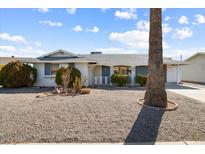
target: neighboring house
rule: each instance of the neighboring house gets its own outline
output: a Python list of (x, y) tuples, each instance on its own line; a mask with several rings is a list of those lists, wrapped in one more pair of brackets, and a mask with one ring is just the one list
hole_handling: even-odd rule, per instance
[(205, 52), (198, 52), (187, 59), (184, 61), (190, 65), (186, 65), (181, 68), (182, 72), (182, 80), (187, 82), (204, 83), (205, 85)]
[(1, 71), (2, 67), (10, 62), (19, 60), (20, 61), (29, 61), (30, 58), (27, 58), (17, 57), (11, 56), (13, 57), (0, 57), (0, 69)]
[[(87, 78), (85, 85), (87, 86), (100, 85), (111, 85), (110, 78), (112, 74), (121, 74), (130, 76), (130, 84), (133, 85), (135, 84), (135, 78), (137, 74), (147, 75), (148, 67), (147, 68), (148, 62), (148, 55), (142, 54), (103, 54), (100, 52), (91, 52), (91, 54), (76, 54), (69, 52), (60, 49), (37, 58), (28, 58), (22, 59), (23, 62), (32, 64), (38, 71), (37, 82), (36, 80), (35, 86), (56, 86), (55, 81), (55, 75), (57, 71), (60, 67), (66, 67), (68, 66), (75, 67), (80, 70), (81, 76)], [(179, 83), (181, 79), (180, 78), (180, 71), (179, 66), (185, 64), (182, 62), (173, 60), (168, 58), (164, 58), (164, 70), (166, 78), (166, 82), (170, 82)]]
[(34, 59), (32, 58), (27, 58), (17, 57), (11, 56), (13, 57), (0, 57), (0, 66), (3, 66), (9, 63), (10, 62), (19, 60), (20, 61), (29, 61), (29, 59)]

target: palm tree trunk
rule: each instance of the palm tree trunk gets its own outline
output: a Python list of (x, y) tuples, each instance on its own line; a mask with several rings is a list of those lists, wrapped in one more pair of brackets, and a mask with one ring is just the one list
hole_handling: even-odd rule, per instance
[(167, 95), (165, 89), (165, 76), (163, 66), (163, 57), (162, 38), (162, 13), (160, 8), (153, 8), (151, 9), (150, 10), (150, 24), (149, 43), (149, 52), (148, 71), (148, 75), (147, 86), (145, 96), (145, 100), (144, 104), (145, 104), (158, 107), (166, 107), (167, 105)]

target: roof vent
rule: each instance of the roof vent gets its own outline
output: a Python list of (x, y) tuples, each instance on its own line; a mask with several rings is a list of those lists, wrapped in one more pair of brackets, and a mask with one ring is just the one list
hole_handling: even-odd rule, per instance
[(102, 52), (100, 51), (92, 51), (91, 54), (102, 54)]

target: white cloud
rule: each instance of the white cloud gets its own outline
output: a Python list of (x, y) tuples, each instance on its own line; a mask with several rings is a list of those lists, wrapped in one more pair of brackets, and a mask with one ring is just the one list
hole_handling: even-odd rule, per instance
[(103, 12), (105, 12), (111, 8), (101, 8), (100, 10)]
[(42, 13), (48, 13), (49, 11), (49, 9), (47, 8), (39, 8), (38, 11)]
[(45, 25), (52, 26), (61, 27), (63, 24), (60, 22), (55, 22), (47, 20), (43, 21), (39, 21), (40, 24)]
[(205, 16), (201, 15), (202, 14), (198, 14), (196, 15), (195, 16), (196, 24), (205, 24)]
[(164, 50), (164, 57), (168, 57), (172, 58), (176, 60), (181, 60), (181, 54), (182, 56), (182, 60), (184, 60), (196, 53), (196, 51), (205, 51), (201, 48), (197, 49), (193, 48), (189, 49), (174, 49)]
[(41, 47), (42, 45), (42, 44), (38, 42), (34, 42), (34, 45), (38, 47)]
[(127, 20), (132, 19), (136, 19), (137, 18), (136, 9), (121, 9), (123, 10), (118, 10), (115, 12), (115, 16), (121, 19), (126, 19)]
[(164, 20), (167, 21), (169, 21), (171, 18), (172, 17), (166, 16)]
[(76, 25), (72, 30), (76, 32), (80, 32), (84, 30), (83, 29), (80, 25)]
[(26, 45), (27, 42), (25, 38), (20, 35), (11, 35), (7, 33), (0, 33), (0, 38), (1, 40), (5, 40), (19, 43), (25, 43)]
[(170, 24), (163, 24), (162, 27), (162, 29), (165, 34), (171, 32), (172, 30), (172, 28), (168, 25)]
[(149, 22), (147, 21), (141, 20), (138, 22), (137, 22), (136, 26), (137, 24), (137, 29), (141, 30), (145, 30), (148, 31), (149, 29)]
[(37, 57), (42, 55), (48, 52), (43, 50), (38, 50), (34, 49), (30, 46), (27, 47), (23, 48), (22, 48), (17, 51), (18, 52), (13, 53), (14, 56), (19, 56), (23, 57), (21, 56), (26, 57)]
[(180, 29), (176, 29), (172, 37), (173, 38), (182, 40), (183, 39), (191, 37), (193, 34), (193, 33), (191, 29), (187, 27)]
[(75, 8), (70, 8), (65, 10), (70, 14), (75, 14), (77, 9)]
[(0, 46), (0, 56), (3, 56), (7, 57), (11, 56), (20, 57), (37, 57), (42, 55), (46, 53), (48, 52), (43, 50), (33, 48), (32, 46), (26, 46), (22, 48), (17, 48), (14, 46)]
[(33, 49), (32, 46), (25, 47), (29, 50), (32, 50)]
[[(109, 38), (112, 42), (113, 41), (119, 42), (125, 45), (127, 45), (128, 48), (137, 49), (137, 50), (142, 49), (148, 49), (149, 43), (149, 31), (132, 30), (132, 31), (123, 32), (123, 33), (114, 32), (110, 33)], [(165, 48), (169, 48), (169, 47), (165, 40), (163, 43), (163, 47)]]
[(0, 51), (3, 52), (8, 52), (6, 51), (12, 52), (16, 51), (16, 48), (13, 46), (0, 46)]
[(185, 16), (181, 16), (178, 21), (180, 24), (188, 24), (189, 23), (189, 19)]
[(135, 30), (131, 30), (133, 31), (129, 31), (122, 33), (114, 32), (110, 33), (109, 38), (110, 40), (119, 42), (123, 44), (127, 45), (131, 47), (140, 48), (147, 48), (148, 46), (148, 42), (149, 32), (145, 31)]
[(98, 27), (94, 26), (93, 28), (88, 31), (95, 33), (99, 32), (100, 29)]
[(168, 9), (166, 8), (162, 8), (162, 12), (163, 12)]

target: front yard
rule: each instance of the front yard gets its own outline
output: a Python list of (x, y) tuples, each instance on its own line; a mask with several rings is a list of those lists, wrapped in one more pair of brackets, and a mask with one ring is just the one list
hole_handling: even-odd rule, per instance
[(167, 141), (205, 141), (205, 104), (176, 94), (168, 91), (168, 97), (170, 101), (177, 102), (180, 107), (175, 111), (170, 111), (164, 112), (146, 108), (143, 108), (136, 103), (136, 100), (143, 97), (145, 91), (138, 89), (92, 89), (91, 94), (74, 96), (53, 96), (45, 98), (35, 98), (39, 92), (46, 89), (31, 88), (11, 89), (6, 89), (0, 88), (0, 143), (51, 143), (83, 143), (81, 142), (92, 143), (104, 142), (108, 143), (112, 142), (117, 143), (144, 142)]

